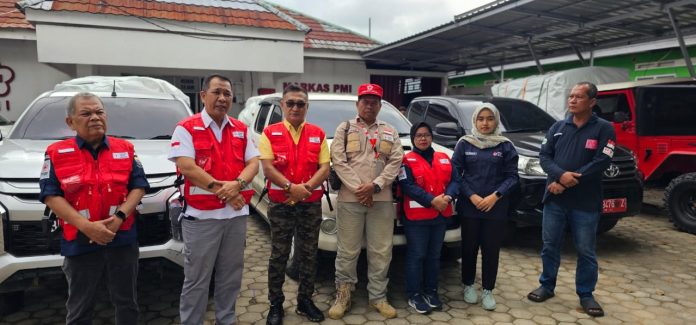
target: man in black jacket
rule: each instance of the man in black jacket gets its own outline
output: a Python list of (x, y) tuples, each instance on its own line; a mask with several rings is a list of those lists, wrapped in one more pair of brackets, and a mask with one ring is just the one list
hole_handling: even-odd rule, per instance
[(568, 108), (570, 115), (565, 120), (559, 121), (550, 128), (542, 145), (540, 155), (540, 163), (547, 175), (547, 189), (543, 199), (544, 205), (542, 229), (543, 245), (541, 254), (543, 266), (543, 271), (539, 279), (541, 286), (527, 295), (529, 299), (538, 303), (553, 297), (560, 263), (560, 253), (566, 226), (571, 230), (578, 257), (576, 276), (576, 290), (583, 308), (590, 316), (604, 316), (603, 310), (593, 297), (593, 293), (598, 277), (598, 266), (595, 252), (597, 227), (601, 213), (602, 199), (601, 181), (603, 172), (609, 165), (614, 152), (616, 138), (613, 126), (592, 113), (592, 108), (596, 103), (597, 88), (593, 83), (581, 82), (574, 86), (568, 98)]

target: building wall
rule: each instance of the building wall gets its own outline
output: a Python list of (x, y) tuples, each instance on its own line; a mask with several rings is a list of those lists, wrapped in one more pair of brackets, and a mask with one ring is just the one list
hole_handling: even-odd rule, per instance
[(356, 94), (358, 86), (363, 83), (369, 82), (369, 76), (364, 61), (340, 60), (305, 58), (304, 63), (304, 73), (300, 74), (288, 74), (274, 73), (274, 87), (276, 91), (282, 91), (286, 85), (292, 83), (300, 86), (309, 92), (331, 93), (344, 94)]
[[(39, 63), (37, 57), (36, 42), (32, 40), (22, 40), (0, 39), (0, 79), (0, 115), (10, 120), (17, 120), (21, 114), (33, 99), (43, 92), (52, 89), (55, 84), (70, 78), (69, 75), (50, 65)], [(8, 83), (9, 75), (14, 78)]]
[[(629, 72), (629, 77), (631, 81), (644, 77), (654, 76), (673, 75), (676, 77), (689, 77), (688, 69), (684, 65), (673, 67), (652, 68), (646, 69), (636, 70), (636, 65), (642, 63), (661, 61), (678, 60), (683, 58), (680, 50), (677, 46), (673, 48), (615, 56), (594, 59), (594, 66), (614, 67), (627, 69)], [(495, 79), (495, 77), (489, 73), (482, 74), (450, 79), (449, 86), (482, 87), (485, 83)], [(504, 71), (504, 78), (520, 78), (538, 74), (536, 66), (531, 67), (509, 70)], [(581, 67), (580, 61), (573, 61), (554, 64), (542, 65), (545, 72), (564, 70)], [(692, 46), (688, 48), (693, 63), (696, 64), (696, 46)]]

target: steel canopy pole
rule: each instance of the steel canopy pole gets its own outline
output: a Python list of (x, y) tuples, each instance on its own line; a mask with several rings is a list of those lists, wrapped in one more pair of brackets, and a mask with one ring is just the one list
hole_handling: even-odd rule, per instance
[(544, 74), (543, 68), (540, 63), (539, 59), (538, 59), (534, 50), (531, 42), (531, 38), (529, 38), (527, 43), (531, 54), (533, 58), (536, 63), (536, 65), (540, 74)]
[(666, 8), (669, 17), (677, 39), (684, 59), (686, 65), (690, 75), (692, 78), (696, 78), (696, 74), (687, 49), (685, 45), (681, 31), (678, 25), (674, 14), (671, 8)]

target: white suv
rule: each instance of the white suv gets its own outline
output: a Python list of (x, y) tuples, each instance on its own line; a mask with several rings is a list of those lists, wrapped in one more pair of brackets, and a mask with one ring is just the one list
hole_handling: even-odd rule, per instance
[[(329, 145), (338, 125), (357, 116), (356, 102), (358, 96), (346, 95), (323, 94), (309, 93), (309, 107), (306, 117), (308, 122), (319, 126), (325, 131)], [(257, 139), (267, 125), (282, 121), (282, 112), (279, 103), (283, 95), (279, 93), (265, 95), (249, 98), (244, 108), (238, 116), (241, 121), (248, 125), (252, 139), (258, 143)], [(334, 208), (332, 212), (325, 195), (322, 201), (322, 219), (318, 246), (320, 250), (335, 252), (337, 248), (336, 233), (336, 193), (332, 190), (329, 195)], [(407, 119), (392, 105), (386, 101), (382, 101), (382, 107), (378, 118), (392, 125), (399, 133), (404, 150), (408, 152), (411, 148), (409, 133), (411, 125)], [(265, 185), (264, 172), (260, 171), (253, 181), (252, 186), (255, 191), (251, 206), (268, 222), (267, 211), (269, 200), (267, 195), (259, 201), (260, 196)], [(452, 245), (460, 241), (460, 232), (457, 218), (451, 218), (452, 222), (448, 225), (448, 229), (445, 236), (445, 244)], [(406, 241), (403, 228), (398, 217), (395, 221), (394, 235), (393, 240), (394, 245), (405, 245)], [(437, 151), (446, 151), (446, 148), (433, 144)]]
[(140, 245), (140, 259), (162, 257), (183, 266), (182, 243), (173, 239), (167, 203), (176, 190), (173, 185), (176, 177), (174, 164), (167, 160), (170, 136), (178, 121), (191, 115), (188, 96), (167, 82), (158, 79), (139, 77), (86, 77), (57, 84), (53, 91), (45, 92), (33, 101), (20, 117), (9, 134), (0, 144), (0, 291), (4, 300), (21, 298), (22, 291), (29, 287), (35, 279), (47, 274), (60, 273), (63, 257), (59, 254), (61, 233), (50, 234), (50, 226), (45, 215), (45, 205), (38, 201), (39, 189), (39, 176), (47, 146), (59, 140), (74, 136), (74, 132), (69, 129), (65, 122), (66, 110), (70, 98), (78, 92), (89, 91), (101, 97), (108, 115), (108, 135), (124, 138), (133, 143), (144, 168), (151, 187), (145, 194), (137, 221), (138, 240)]

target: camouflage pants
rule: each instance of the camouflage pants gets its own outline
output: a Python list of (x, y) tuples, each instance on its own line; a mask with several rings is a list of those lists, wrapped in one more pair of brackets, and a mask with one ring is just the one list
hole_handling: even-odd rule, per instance
[(314, 283), (317, 264), (316, 256), (321, 218), (321, 201), (311, 203), (300, 203), (294, 206), (290, 206), (282, 204), (271, 203), (268, 212), (271, 228), (272, 251), (269, 261), (268, 273), (269, 301), (285, 300), (282, 289), (285, 278), (285, 271), (294, 236), (295, 240), (294, 255), (294, 260), (299, 263), (299, 281), (298, 296), (311, 297), (314, 290)]

